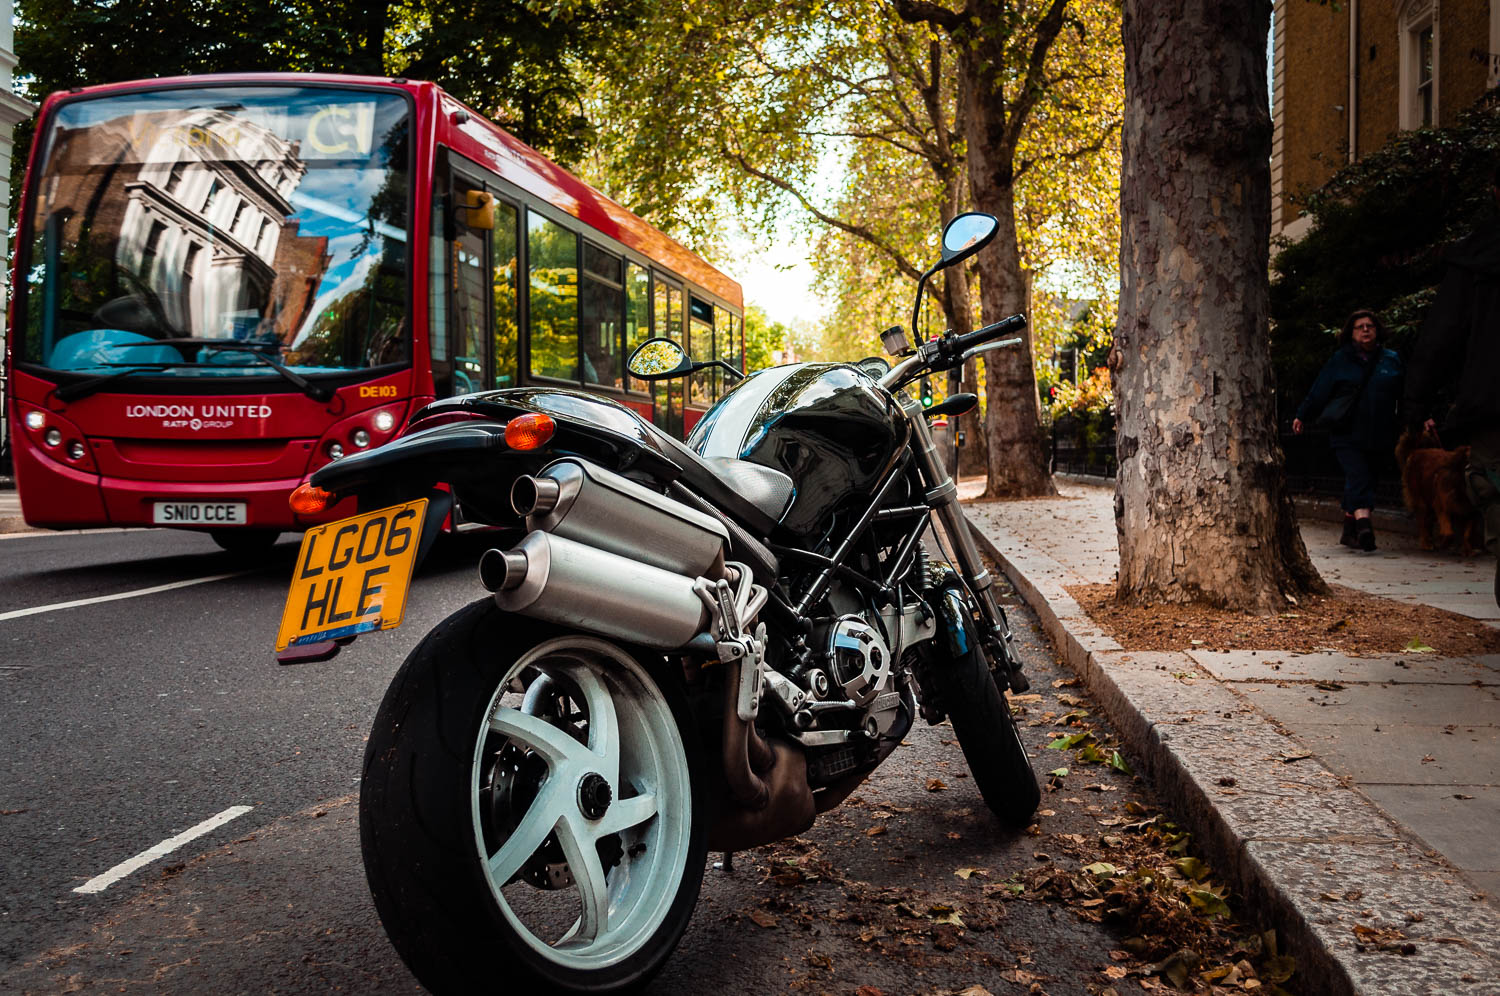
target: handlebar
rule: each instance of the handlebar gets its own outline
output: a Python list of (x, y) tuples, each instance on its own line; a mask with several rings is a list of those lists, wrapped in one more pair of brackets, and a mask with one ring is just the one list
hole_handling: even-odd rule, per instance
[[(893, 390), (917, 377), (958, 367), (965, 361), (966, 357), (1002, 335), (1024, 329), (1029, 325), (1025, 314), (1016, 314), (964, 335), (948, 334), (921, 344), (918, 349), (879, 380), (887, 389)], [(1002, 343), (992, 343), (992, 347), (1022, 342), (1019, 338)]]
[(968, 334), (948, 337), (938, 341), (945, 344), (944, 354), (960, 356), (973, 347), (1013, 331), (1019, 331), (1027, 327), (1028, 321), (1024, 314), (1016, 314), (991, 324)]

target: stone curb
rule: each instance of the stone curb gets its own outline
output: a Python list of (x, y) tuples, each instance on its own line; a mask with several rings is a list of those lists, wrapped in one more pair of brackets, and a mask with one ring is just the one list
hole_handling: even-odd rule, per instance
[[(991, 536), (971, 524), (977, 542), (997, 563), (1038, 616), (1046, 635), (1106, 712), (1139, 767), (1162, 797), (1173, 799), (1176, 812), (1216, 867), (1231, 870), (1231, 884), (1249, 906), (1280, 925), (1284, 947), (1297, 957), (1296, 991), (1340, 996), (1368, 993), (1384, 996), (1494, 996), (1500, 973), (1500, 914), (1482, 900), (1462, 876), (1306, 751), (1249, 701), (1203, 669), (1186, 653), (1127, 652), (1095, 626), (1064, 587), (1082, 581), (1049, 557), (995, 525)], [(1354, 927), (1399, 928), (1416, 947), (1414, 954), (1357, 950)]]

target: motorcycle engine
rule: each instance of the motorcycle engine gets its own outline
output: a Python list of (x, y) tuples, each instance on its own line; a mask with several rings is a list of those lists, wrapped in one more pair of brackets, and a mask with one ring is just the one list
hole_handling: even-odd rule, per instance
[(828, 631), (827, 656), (831, 682), (843, 691), (843, 696), (862, 707), (872, 701), (891, 681), (891, 665), (890, 652), (882, 636), (857, 616), (850, 615), (839, 618)]

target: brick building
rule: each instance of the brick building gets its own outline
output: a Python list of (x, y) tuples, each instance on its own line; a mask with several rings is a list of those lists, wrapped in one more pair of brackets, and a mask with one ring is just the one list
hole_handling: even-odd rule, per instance
[(1342, 165), (1380, 147), (1400, 129), (1451, 124), (1459, 113), (1500, 85), (1500, 0), (1343, 0), (1339, 4), (1308, 0), (1274, 0), (1272, 43), (1272, 105), (1274, 124), (1272, 167), (1272, 234), (1296, 239), (1306, 231), (1310, 220), (1299, 216), (1298, 197), (1320, 186)]

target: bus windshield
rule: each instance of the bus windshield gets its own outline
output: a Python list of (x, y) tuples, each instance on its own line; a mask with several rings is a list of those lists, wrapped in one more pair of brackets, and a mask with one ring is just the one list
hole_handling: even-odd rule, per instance
[(32, 209), (26, 221), (29, 250), (18, 306), (17, 361), (98, 380), (108, 377), (111, 390), (153, 389), (223, 377), (282, 380), (291, 369), (296, 380), (409, 361), (408, 309), (409, 111), (401, 94), (299, 86), (169, 88), (65, 102), (37, 136), (43, 154), (30, 180)]

